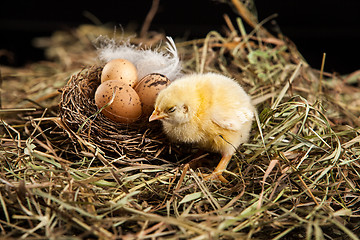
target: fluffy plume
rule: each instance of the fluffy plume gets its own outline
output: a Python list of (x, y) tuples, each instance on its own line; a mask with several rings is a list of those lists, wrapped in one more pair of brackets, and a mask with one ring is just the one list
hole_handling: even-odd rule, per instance
[(113, 59), (119, 58), (126, 59), (132, 62), (136, 67), (138, 71), (138, 75), (139, 79), (150, 73), (159, 73), (164, 75), (170, 79), (170, 80), (174, 80), (182, 75), (181, 70), (181, 64), (174, 41), (171, 37), (167, 37), (167, 44), (166, 51), (162, 51), (158, 48), (154, 50), (148, 49), (139, 49), (137, 46), (133, 45), (128, 41), (123, 41), (119, 42), (114, 39), (111, 39), (107, 37), (101, 36), (97, 40), (95, 44), (98, 50), (98, 56), (101, 61), (107, 62)]

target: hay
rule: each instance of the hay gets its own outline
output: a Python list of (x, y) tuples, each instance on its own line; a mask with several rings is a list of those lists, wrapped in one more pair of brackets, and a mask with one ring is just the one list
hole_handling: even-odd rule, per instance
[[(228, 33), (223, 35), (212, 31), (203, 39), (177, 43), (177, 46), (183, 59), (186, 72), (199, 72), (216, 71), (239, 80), (257, 103), (259, 125), (254, 123), (250, 142), (241, 146), (229, 166), (226, 173), (229, 184), (202, 181), (198, 170), (186, 164), (197, 157), (202, 165), (201, 172), (220, 158), (215, 154), (197, 156), (188, 146), (170, 146), (157, 125), (150, 125), (144, 122), (126, 125), (111, 123), (98, 114), (92, 98), (101, 67), (92, 62), (85, 68), (75, 64), (72, 69), (68, 63), (71, 58), (65, 58), (66, 64), (58, 58), (54, 68), (77, 73), (67, 78), (54, 78), (56, 71), (47, 71), (49, 78), (57, 79), (59, 85), (63, 85), (60, 96), (46, 97), (45, 88), (36, 99), (35, 111), (21, 111), (27, 105), (20, 99), (10, 105), (18, 111), (4, 112), (1, 124), (0, 227), (2, 237), (32, 239), (49, 238), (96, 239), (341, 239), (357, 239), (360, 232), (359, 218), (360, 202), (360, 169), (359, 88), (350, 83), (355, 75), (343, 77), (317, 71), (308, 66), (291, 42), (285, 39), (269, 36), (259, 27), (247, 34), (239, 18), (235, 27), (228, 18)], [(16, 70), (7, 69), (1, 73), (5, 81), (18, 78), (10, 73)], [(58, 44), (63, 53), (73, 46), (66, 41), (66, 45)], [(50, 41), (61, 36), (69, 33), (56, 33)], [(85, 44), (86, 53), (80, 54), (85, 59), (90, 47)], [(37, 74), (30, 80), (38, 81)], [(30, 78), (31, 68), (26, 70)], [(69, 62), (79, 62), (78, 58)]]

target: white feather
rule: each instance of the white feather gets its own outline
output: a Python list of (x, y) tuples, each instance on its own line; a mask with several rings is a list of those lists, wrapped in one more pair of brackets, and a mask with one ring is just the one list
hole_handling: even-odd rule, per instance
[(167, 37), (168, 42), (167, 43), (166, 52), (162, 51), (158, 48), (154, 50), (148, 49), (140, 49), (136, 46), (131, 44), (128, 40), (119, 42), (114, 39), (109, 39), (108, 37), (100, 36), (97, 40), (95, 44), (98, 50), (98, 56), (101, 61), (106, 62), (118, 58), (125, 59), (133, 63), (137, 69), (138, 73), (138, 78), (140, 79), (148, 74), (153, 73), (159, 73), (164, 75), (171, 80), (175, 80), (182, 75), (181, 70), (182, 69), (181, 64), (174, 41), (171, 37)]

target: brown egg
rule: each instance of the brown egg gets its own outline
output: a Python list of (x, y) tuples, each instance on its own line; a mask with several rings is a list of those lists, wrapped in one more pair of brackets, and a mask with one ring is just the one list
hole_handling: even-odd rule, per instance
[[(109, 103), (111, 103), (100, 112), (110, 119), (117, 122), (126, 123), (131, 123), (135, 121), (140, 117), (142, 112), (140, 99), (134, 89), (127, 85), (117, 80), (109, 80), (99, 85), (95, 93), (95, 102), (98, 108), (100, 109)], [(112, 98), (114, 100), (111, 102)]]
[(102, 83), (109, 80), (118, 80), (132, 87), (134, 87), (137, 82), (138, 78), (137, 70), (133, 63), (127, 60), (123, 59), (116, 59), (109, 61), (104, 67), (101, 76), (101, 81)]
[(148, 117), (152, 112), (154, 110), (154, 106), (156, 98), (159, 92), (170, 84), (170, 80), (165, 76), (161, 74), (155, 73), (154, 73), (144, 76), (135, 87), (135, 90), (138, 94), (140, 98), (142, 105), (143, 114)]

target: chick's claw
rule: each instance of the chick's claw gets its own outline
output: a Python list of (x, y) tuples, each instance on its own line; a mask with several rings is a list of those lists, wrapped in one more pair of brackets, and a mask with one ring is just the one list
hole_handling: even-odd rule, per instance
[(219, 180), (224, 183), (228, 183), (228, 179), (227, 181), (222, 175), (223, 171), (227, 169), (226, 168), (228, 164), (231, 159), (232, 155), (230, 154), (223, 154), (223, 155), (219, 163), (213, 172), (209, 175), (204, 178), (205, 181), (212, 180)]
[(213, 173), (206, 175), (205, 176), (203, 179), (204, 181), (219, 180), (223, 183), (228, 183), (229, 181), (223, 177), (221, 172), (213, 172)]

